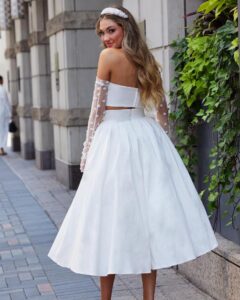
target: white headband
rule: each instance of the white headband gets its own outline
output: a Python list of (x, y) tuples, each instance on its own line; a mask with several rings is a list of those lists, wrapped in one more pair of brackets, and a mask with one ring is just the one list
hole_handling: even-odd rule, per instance
[(123, 18), (128, 18), (128, 15), (121, 10), (116, 8), (110, 7), (106, 7), (108, 8), (103, 9), (100, 15), (107, 14), (111, 14), (116, 15)]

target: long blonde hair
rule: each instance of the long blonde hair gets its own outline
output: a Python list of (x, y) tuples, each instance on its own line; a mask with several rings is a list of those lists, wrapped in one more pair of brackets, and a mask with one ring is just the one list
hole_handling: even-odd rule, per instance
[(124, 34), (122, 45), (122, 49), (125, 51), (126, 55), (131, 62), (133, 62), (137, 69), (137, 81), (140, 91), (142, 104), (147, 108), (151, 107), (152, 104), (158, 106), (161, 102), (164, 96), (162, 81), (160, 70), (160, 66), (148, 48), (146, 43), (142, 37), (138, 26), (134, 18), (130, 12), (125, 8), (121, 6), (115, 5), (111, 7), (117, 8), (129, 16), (127, 19), (119, 17), (116, 15), (111, 14), (107, 14), (101, 15), (97, 21), (96, 26), (96, 32), (99, 36), (100, 30), (100, 22), (103, 18), (112, 20), (116, 23), (123, 28)]

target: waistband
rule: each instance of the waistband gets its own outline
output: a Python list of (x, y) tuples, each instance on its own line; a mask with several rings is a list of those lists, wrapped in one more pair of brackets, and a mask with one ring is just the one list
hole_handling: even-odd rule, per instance
[(133, 109), (127, 109), (109, 110), (105, 110), (104, 114), (103, 121), (112, 120), (121, 121), (134, 119), (141, 118), (145, 117), (144, 110), (143, 108), (135, 108)]

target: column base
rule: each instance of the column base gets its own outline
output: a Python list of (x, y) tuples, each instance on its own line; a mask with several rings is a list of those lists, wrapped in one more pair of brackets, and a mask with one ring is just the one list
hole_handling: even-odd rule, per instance
[(186, 277), (196, 286), (215, 299), (229, 299), (233, 300), (240, 299), (240, 288), (239, 284), (240, 272), (240, 259), (239, 255), (240, 251), (240, 246), (225, 238), (216, 232), (215, 234), (219, 244), (218, 247), (204, 255), (200, 256), (193, 260), (179, 265), (177, 270)]
[(27, 160), (35, 159), (35, 154), (34, 143), (32, 142), (29, 142), (25, 143), (21, 143), (21, 154), (22, 158), (26, 159)]
[(18, 136), (12, 135), (11, 139), (11, 143), (12, 147), (11, 147), (13, 152), (20, 152), (21, 150), (20, 137)]
[(54, 169), (55, 167), (54, 151), (41, 151), (35, 150), (36, 164), (37, 168), (38, 168), (42, 170)]
[(71, 189), (77, 189), (82, 176), (82, 172), (81, 174), (79, 163), (78, 165), (69, 165), (62, 161), (56, 159), (55, 162), (56, 167), (56, 171), (57, 179), (68, 188)]

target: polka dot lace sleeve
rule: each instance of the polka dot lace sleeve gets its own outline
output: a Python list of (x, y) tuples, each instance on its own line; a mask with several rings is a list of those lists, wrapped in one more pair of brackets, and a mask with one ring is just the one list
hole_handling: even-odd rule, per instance
[(86, 164), (87, 156), (93, 138), (96, 130), (99, 125), (101, 122), (104, 114), (107, 96), (109, 81), (101, 80), (103, 79), (96, 78), (94, 90), (93, 94), (93, 98), (88, 123), (85, 142), (83, 144), (83, 149), (81, 157), (80, 168), (81, 171), (84, 172), (85, 164)]
[(158, 109), (157, 107), (156, 118), (157, 122), (158, 122), (167, 134), (169, 134), (169, 130), (168, 113), (168, 109), (167, 105), (166, 98), (164, 97), (159, 105)]

